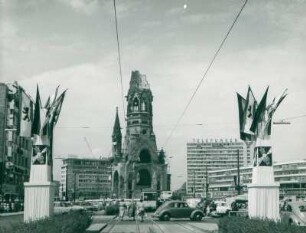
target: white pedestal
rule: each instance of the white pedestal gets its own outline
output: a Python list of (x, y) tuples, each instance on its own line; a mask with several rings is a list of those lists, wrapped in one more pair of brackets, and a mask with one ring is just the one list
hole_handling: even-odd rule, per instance
[(51, 182), (39, 182), (35, 183), (24, 183), (25, 192), (24, 203), (24, 221), (27, 222), (45, 218), (52, 216), (54, 211), (54, 206), (53, 202), (54, 198), (55, 184)]
[(279, 184), (274, 182), (273, 167), (268, 167), (254, 167), (253, 170), (252, 184), (248, 185), (248, 212), (250, 218), (259, 218), (263, 219), (267, 218), (273, 220), (280, 220), (279, 209)]

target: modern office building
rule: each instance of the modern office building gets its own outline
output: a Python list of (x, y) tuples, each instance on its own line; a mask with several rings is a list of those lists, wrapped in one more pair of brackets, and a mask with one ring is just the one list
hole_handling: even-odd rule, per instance
[[(278, 182), (280, 185), (280, 196), (284, 197), (287, 196), (297, 196), (306, 197), (306, 160), (299, 160), (297, 161), (293, 161), (280, 163), (276, 163), (273, 165), (275, 182)], [(237, 195), (237, 193), (235, 181), (235, 177), (237, 177), (238, 171), (237, 167), (232, 169), (227, 169), (211, 171), (208, 172), (209, 179), (209, 192), (211, 197), (215, 199), (221, 199), (223, 198)], [(242, 193), (247, 193), (247, 185), (252, 182), (252, 166), (247, 167), (242, 167), (239, 169), (241, 185), (243, 186)]]
[(207, 190), (208, 186), (208, 179), (207, 179), (209, 171), (212, 171), (224, 169), (237, 168), (238, 164), (241, 166), (246, 166), (251, 164), (252, 152), (252, 146), (248, 145), (241, 141), (236, 139), (219, 139), (211, 140), (205, 139), (207, 140), (194, 139), (193, 141), (187, 143), (187, 183), (186, 187), (187, 195), (191, 197), (204, 197), (208, 194)]
[(112, 171), (111, 160), (110, 158), (95, 159), (85, 158), (73, 158), (73, 156), (67, 156), (69, 157), (63, 160), (63, 164), (61, 167), (61, 177), (59, 190), (60, 194), (60, 199), (65, 200), (88, 199), (94, 199), (110, 197), (111, 195), (111, 175)]
[(24, 191), (23, 183), (29, 180), (31, 156), (32, 144), (30, 136), (30, 131), (33, 101), (17, 83), (9, 84), (0, 83), (0, 202), (13, 202), (23, 199)]

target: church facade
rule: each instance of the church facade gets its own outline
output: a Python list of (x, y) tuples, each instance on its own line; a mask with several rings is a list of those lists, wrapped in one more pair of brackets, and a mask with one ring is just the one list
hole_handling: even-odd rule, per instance
[(113, 195), (117, 198), (141, 198), (141, 192), (155, 192), (159, 193), (165, 190), (169, 187), (167, 177), (167, 165), (165, 162), (165, 155), (163, 150), (158, 151), (152, 122), (153, 120), (153, 107), (152, 109), (153, 96), (148, 82), (145, 75), (140, 74), (139, 71), (132, 71), (131, 79), (127, 97), (127, 110), (126, 129), (125, 136), (123, 141), (118, 113), (117, 109), (114, 127), (112, 137), (112, 152), (113, 156), (112, 175), (112, 187)]

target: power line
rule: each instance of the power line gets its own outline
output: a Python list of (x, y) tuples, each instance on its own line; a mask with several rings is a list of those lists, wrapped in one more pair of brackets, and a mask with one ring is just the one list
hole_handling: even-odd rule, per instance
[(188, 102), (185, 108), (179, 118), (176, 124), (170, 133), (163, 146), (164, 148), (172, 136), (179, 123), (187, 111), (187, 110), (191, 103), (198, 90), (205, 78), (207, 74), (214, 62), (224, 44), (234, 26), (242, 12), (244, 8), (248, 1), (249, 0), (245, 0), (245, 1), (239, 12), (235, 18), (232, 24), (226, 34), (224, 38), (218, 48), (211, 61), (206, 69), (202, 78), (198, 84), (196, 88)]
[(117, 18), (116, 5), (116, 0), (113, 1), (114, 5), (115, 22), (116, 32), (117, 45), (118, 55), (118, 61), (120, 77), (121, 89), (121, 95), (123, 108), (124, 118), (125, 120), (125, 112), (124, 95), (123, 83), (122, 72), (121, 58), (120, 45), (119, 41), (118, 24)]
[(282, 119), (281, 120), (281, 121), (290, 120), (301, 118), (306, 117), (306, 114), (303, 115), (295, 116), (294, 116)]

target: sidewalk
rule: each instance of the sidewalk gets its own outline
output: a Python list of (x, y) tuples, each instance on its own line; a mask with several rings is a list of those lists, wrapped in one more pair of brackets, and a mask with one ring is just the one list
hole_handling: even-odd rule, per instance
[(101, 231), (106, 227), (107, 227), (108, 223), (112, 220), (118, 216), (112, 215), (105, 215), (104, 212), (100, 211), (99, 212), (95, 212), (93, 216), (92, 217), (92, 221), (91, 225), (87, 228), (85, 232), (88, 233), (97, 233)]

